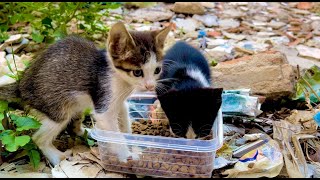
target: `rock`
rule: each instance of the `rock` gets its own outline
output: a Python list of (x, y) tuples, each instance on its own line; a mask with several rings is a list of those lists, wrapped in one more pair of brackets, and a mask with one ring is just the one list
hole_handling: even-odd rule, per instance
[(4, 43), (0, 45), (0, 51), (1, 51), (5, 50), (8, 45), (5, 43)]
[(200, 2), (203, 7), (208, 8), (215, 8), (215, 4), (212, 2)]
[(10, 46), (9, 45), (6, 49), (7, 53), (12, 54), (12, 52), (13, 50), (13, 53), (17, 53), (24, 48), (27, 47), (28, 43), (29, 45), (29, 40), (25, 38), (23, 38), (23, 39), (19, 45), (13, 45), (12, 47)]
[(6, 52), (2, 51), (0, 51), (0, 67), (5, 66), (6, 65), (6, 61), (5, 56), (6, 56)]
[(196, 20), (192, 18), (183, 19), (177, 18), (175, 22), (175, 23), (177, 27), (177, 29), (181, 29), (182, 28), (185, 33), (191, 32), (196, 30), (200, 25), (200, 23)]
[(172, 18), (174, 14), (174, 13), (168, 10), (162, 8), (158, 8), (154, 7), (155, 8), (144, 8), (136, 10), (128, 14), (129, 17), (133, 19), (149, 21), (155, 22), (164, 20), (168, 20)]
[(208, 31), (207, 34), (208, 37), (217, 37), (221, 36), (221, 33), (218, 31)]
[(178, 14), (177, 17), (180, 18), (184, 18), (187, 17), (183, 14)]
[(222, 16), (226, 18), (240, 18), (245, 16), (245, 13), (242, 12), (234, 9), (230, 9), (223, 11), (223, 12)]
[(275, 100), (282, 97), (290, 95), (294, 90), (294, 78), (293, 69), (286, 59), (284, 55), (279, 52), (275, 52), (267, 51), (269, 52), (260, 53), (255, 55), (249, 56), (245, 56), (241, 58), (235, 59), (228, 61), (219, 63), (217, 66), (211, 68), (212, 70), (212, 78), (213, 86), (218, 87), (222, 87), (225, 89), (236, 89), (247, 88), (251, 89), (252, 93), (256, 95), (260, 95), (264, 96), (269, 100)]
[(248, 2), (231, 2), (227, 4), (230, 4), (228, 5), (237, 6), (247, 6), (248, 4)]
[(123, 13), (123, 11), (122, 7), (120, 7), (116, 9), (110, 9), (109, 12), (111, 14), (118, 14), (122, 15)]
[(244, 35), (239, 35), (231, 33), (230, 33), (223, 31), (222, 30), (222, 34), (228, 38), (230, 39), (234, 39), (240, 41), (246, 38), (246, 36)]
[(219, 26), (222, 28), (226, 29), (231, 28), (235, 28), (240, 26), (240, 23), (237, 21), (233, 19), (222, 19), (224, 20), (219, 20)]
[(258, 32), (256, 35), (256, 36), (261, 37), (268, 37), (278, 35), (272, 32)]
[(198, 35), (199, 34), (195, 31), (191, 31), (191, 32), (186, 33), (183, 38), (184, 39), (186, 39), (191, 38), (192, 40), (197, 39)]
[(303, 10), (308, 10), (313, 8), (313, 3), (309, 2), (300, 2), (297, 4), (297, 8)]
[(267, 24), (267, 25), (273, 28), (274, 29), (279, 29), (287, 24), (282, 22), (276, 21), (272, 21)]
[(310, 57), (316, 59), (320, 59), (320, 49), (316, 48), (309, 47), (304, 45), (299, 45), (295, 48), (298, 50), (300, 56)]
[(6, 43), (7, 45), (20, 43), (22, 40), (23, 39), (22, 34), (18, 34), (16, 35), (12, 35), (5, 41), (5, 45)]
[(208, 15), (201, 15), (203, 16), (195, 14), (192, 18), (193, 18), (201, 22), (207, 27), (218, 26), (218, 20), (216, 16), (207, 14)]
[(313, 21), (311, 24), (312, 29), (316, 31), (320, 31), (320, 21), (316, 20), (318, 21)]
[(228, 43), (228, 40), (222, 39), (207, 39), (207, 48), (210, 49), (211, 49), (220, 45), (222, 45)]
[(200, 2), (175, 2), (175, 3), (172, 10), (173, 11), (177, 13), (193, 14), (197, 14), (202, 15), (205, 13), (205, 9)]
[(274, 49), (281, 52), (286, 55), (288, 61), (290, 65), (291, 65), (295, 68), (299, 65), (301, 71), (304, 70), (308, 69), (315, 65), (320, 67), (320, 62), (315, 60), (312, 60), (304, 58), (298, 56), (298, 51), (294, 48), (281, 45), (279, 45), (272, 48)]
[(165, 52), (176, 43), (176, 41), (174, 37), (174, 34), (171, 32), (170, 32), (167, 37), (165, 41), (164, 48), (164, 52)]
[(292, 9), (293, 13), (298, 14), (306, 15), (310, 14), (310, 12), (306, 10), (294, 9)]
[(207, 60), (210, 62), (210, 60), (214, 60), (218, 62), (221, 62), (233, 59), (234, 57), (230, 54), (222, 51), (218, 51), (210, 49), (207, 50), (206, 49), (204, 54)]

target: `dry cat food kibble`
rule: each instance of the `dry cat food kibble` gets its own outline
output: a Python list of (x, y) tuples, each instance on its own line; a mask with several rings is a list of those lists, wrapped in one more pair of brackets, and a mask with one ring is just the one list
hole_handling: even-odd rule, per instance
[(151, 121), (153, 120), (145, 120), (141, 119), (141, 120), (133, 122), (131, 127), (132, 129), (132, 133), (135, 134), (150, 135), (157, 136), (161, 136), (170, 137), (170, 135), (169, 124), (167, 120), (157, 121), (158, 120)]
[(213, 166), (213, 158), (214, 154), (209, 152), (195, 152), (166, 149), (145, 148), (138, 160), (128, 159), (127, 163), (119, 162), (116, 157), (111, 155), (107, 156), (103, 156), (105, 168), (109, 170), (130, 172), (136, 174), (152, 174), (153, 176), (178, 177), (210, 177)]

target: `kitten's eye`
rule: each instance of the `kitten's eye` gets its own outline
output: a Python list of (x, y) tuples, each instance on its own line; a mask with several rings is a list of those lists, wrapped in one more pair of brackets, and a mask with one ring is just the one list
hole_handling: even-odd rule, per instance
[(139, 77), (143, 75), (143, 71), (141, 69), (139, 70), (133, 70), (133, 75), (137, 77)]
[(154, 74), (159, 74), (161, 71), (161, 67), (157, 67), (155, 70)]

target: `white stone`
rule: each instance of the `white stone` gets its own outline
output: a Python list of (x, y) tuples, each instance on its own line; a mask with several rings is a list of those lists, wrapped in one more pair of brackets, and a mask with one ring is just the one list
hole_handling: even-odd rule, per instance
[(199, 26), (199, 22), (196, 20), (192, 18), (183, 19), (177, 18), (175, 23), (177, 27), (177, 29), (183, 29), (183, 31), (187, 33), (190, 32), (195, 31)]
[(191, 17), (201, 22), (207, 27), (218, 26), (217, 16), (216, 18), (216, 16), (207, 14), (208, 15), (198, 15), (196, 14)]
[(320, 49), (316, 48), (309, 47), (304, 45), (299, 45), (295, 48), (298, 50), (300, 56), (311, 57), (311, 58), (320, 59)]
[(22, 36), (21, 34), (16, 34), (18, 35), (12, 35), (4, 42), (7, 44), (11, 44), (20, 43), (21, 42), (23, 37)]
[(240, 23), (237, 21), (233, 19), (225, 19), (217, 21), (219, 22), (219, 26), (222, 28), (235, 28), (240, 26)]

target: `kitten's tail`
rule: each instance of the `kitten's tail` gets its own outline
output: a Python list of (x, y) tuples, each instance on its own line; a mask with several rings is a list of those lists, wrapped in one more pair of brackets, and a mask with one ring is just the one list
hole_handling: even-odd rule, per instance
[(18, 98), (19, 100), (19, 95), (18, 82), (17, 82), (3, 86), (0, 86), (0, 100), (3, 100), (11, 102), (13, 101), (17, 101)]

